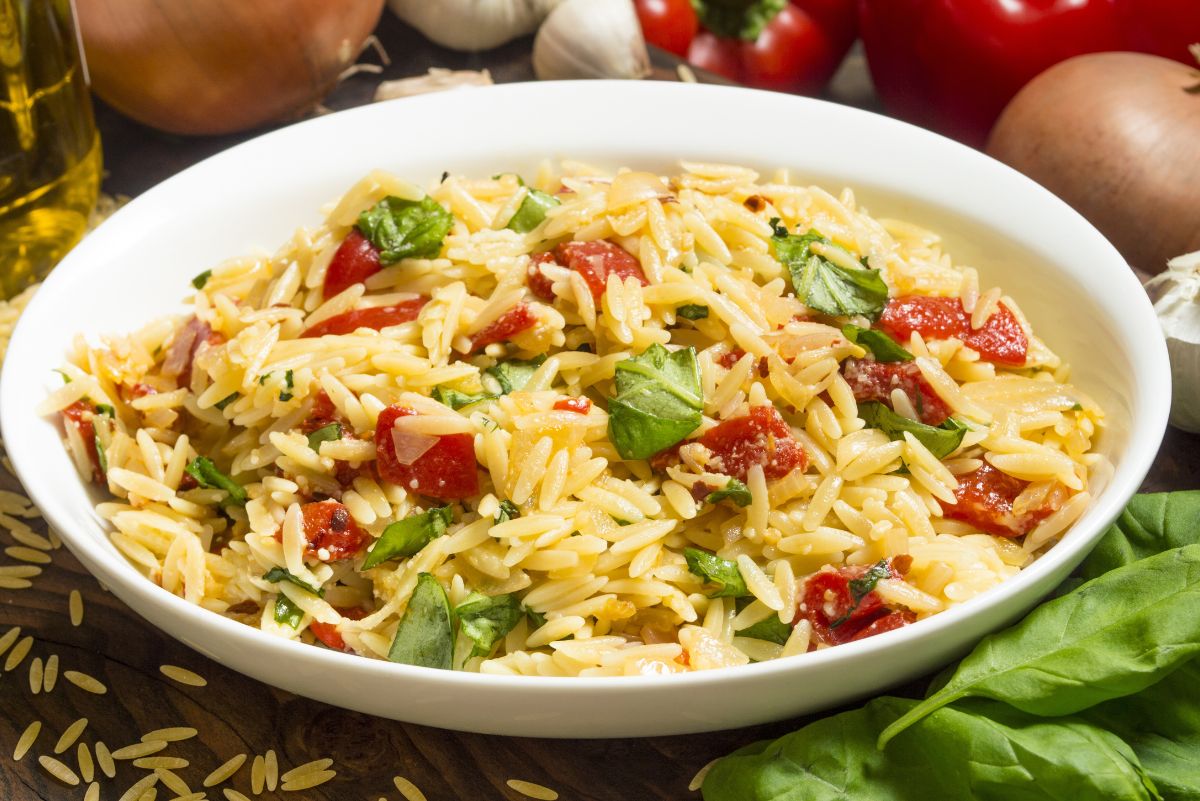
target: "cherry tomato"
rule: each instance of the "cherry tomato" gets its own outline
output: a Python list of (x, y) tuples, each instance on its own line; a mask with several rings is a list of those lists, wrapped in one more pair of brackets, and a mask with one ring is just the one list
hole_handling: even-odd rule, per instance
[(741, 62), (742, 42), (735, 38), (723, 38), (707, 31), (701, 31), (695, 36), (687, 53), (687, 61), (701, 68), (736, 82), (744, 82)]
[(379, 250), (354, 227), (336, 251), (327, 269), (323, 287), (323, 296), (327, 299), (338, 294), (354, 284), (362, 282), (382, 269)]
[(834, 44), (827, 32), (821, 28), (807, 12), (794, 5), (787, 5), (763, 29), (756, 40), (741, 44), (741, 59), (743, 80), (751, 86), (773, 90), (809, 94), (818, 94), (837, 69), (841, 54), (835, 52)]
[(442, 500), (457, 500), (477, 495), (479, 491), (477, 464), (475, 457), (473, 436), (468, 433), (441, 435), (436, 444), (409, 465), (401, 464), (397, 458), (391, 429), (398, 418), (416, 414), (415, 410), (393, 404), (379, 414), (375, 438), (378, 470), (382, 478), (410, 492)]
[(528, 304), (521, 303), (501, 316), (495, 321), (474, 335), (471, 340), (471, 353), (475, 352), (491, 344), (507, 340), (516, 334), (534, 327), (537, 322), (537, 318)]
[(645, 38), (647, 42), (682, 57), (687, 56), (688, 48), (697, 32), (699, 25), (696, 14), (689, 0), (635, 0), (635, 9)]
[(388, 306), (373, 307), (351, 310), (319, 322), (302, 333), (301, 337), (318, 337), (330, 334), (338, 335), (349, 334), (361, 328), (377, 330), (415, 320), (428, 299), (423, 297)]

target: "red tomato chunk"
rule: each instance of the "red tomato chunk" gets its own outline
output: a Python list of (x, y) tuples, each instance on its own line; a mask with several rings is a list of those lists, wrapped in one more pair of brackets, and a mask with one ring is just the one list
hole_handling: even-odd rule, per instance
[[(357, 525), (344, 505), (334, 500), (306, 503), (301, 508), (303, 519), (303, 528), (306, 541), (305, 558), (323, 561), (335, 561), (348, 558), (359, 552), (368, 544), (370, 537)], [(278, 531), (275, 537), (282, 542), (282, 531)]]
[(479, 486), (473, 436), (468, 433), (441, 435), (436, 444), (408, 465), (402, 464), (397, 458), (391, 429), (398, 418), (417, 414), (412, 409), (394, 404), (379, 414), (375, 437), (377, 453), (377, 467), (381, 477), (411, 492), (442, 500), (458, 500), (479, 494)]
[(509, 311), (477, 333), (471, 339), (471, 353), (475, 352), (491, 344), (508, 340), (516, 334), (534, 327), (538, 319), (528, 304), (522, 303)]
[(1045, 507), (1014, 515), (1013, 508), (1014, 500), (1030, 483), (1008, 475), (986, 463), (970, 474), (957, 476), (959, 486), (954, 490), (957, 504), (943, 504), (943, 517), (969, 523), (984, 532), (1004, 537), (1014, 538), (1024, 536), (1053, 511), (1053, 508)]
[[(648, 283), (639, 261), (627, 251), (605, 240), (584, 241), (572, 241), (561, 244), (554, 250), (553, 261), (581, 275), (590, 290), (598, 306), (606, 290), (608, 276), (614, 274), (623, 279), (634, 277), (644, 286)], [(549, 261), (544, 258), (535, 258), (530, 269), (530, 287), (534, 294), (551, 301), (553, 294), (549, 289), (549, 282), (541, 272), (539, 265)], [(538, 278), (532, 277), (536, 270)]]
[[(860, 597), (856, 603), (850, 581), (862, 580), (875, 565), (841, 567), (816, 573), (807, 580), (802, 600), (792, 625), (806, 618), (811, 623), (816, 640), (831, 645), (849, 642), (909, 624), (915, 620), (915, 615), (906, 609), (891, 609), (885, 605), (880, 595), (873, 589)], [(889, 560), (887, 564), (888, 577), (896, 579), (902, 578), (911, 564), (911, 556), (898, 556)]]
[(61, 411), (65, 425), (70, 425), (77, 431), (82, 440), (89, 457), (89, 461), (92, 467), (92, 482), (103, 486), (107, 481), (100, 467), (99, 456), (95, 444), (95, 431), (93, 421), (96, 413), (91, 405), (85, 400), (81, 399), (72, 404)]
[(1024, 331), (1010, 309), (1000, 303), (981, 328), (972, 330), (970, 322), (971, 315), (966, 312), (960, 299), (950, 297), (907, 296), (890, 299), (879, 321), (880, 327), (893, 338), (903, 343), (909, 341), (914, 330), (926, 339), (957, 338), (979, 353), (981, 358), (999, 364), (1018, 366), (1024, 365), (1027, 357), (1028, 341)]
[(318, 337), (330, 334), (337, 335), (349, 334), (361, 328), (377, 330), (415, 320), (429, 299), (422, 297), (393, 305), (378, 307), (370, 307), (352, 310), (319, 322), (303, 332), (301, 337)]
[(590, 399), (583, 397), (572, 397), (559, 400), (553, 405), (553, 409), (557, 410), (574, 412), (579, 414), (586, 415), (590, 411), (592, 404)]
[(935, 392), (914, 362), (879, 362), (872, 359), (847, 359), (843, 365), (843, 374), (857, 402), (878, 401), (892, 407), (891, 392), (896, 389), (903, 391), (916, 411), (921, 422), (933, 426), (939, 425), (950, 416), (950, 409)]
[(350, 232), (335, 253), (327, 269), (323, 289), (324, 298), (329, 299), (355, 284), (362, 282), (382, 269), (379, 250), (354, 227)]
[(744, 481), (749, 467), (762, 464), (766, 479), (779, 479), (796, 469), (803, 471), (808, 464), (805, 452), (792, 436), (790, 428), (773, 406), (759, 406), (751, 409), (748, 415), (724, 421), (706, 432), (699, 441), (713, 453), (712, 469)]
[[(328, 624), (313, 620), (309, 626), (315, 638), (330, 649), (349, 653), (353, 653), (352, 649), (347, 646), (337, 627), (337, 624)], [(358, 607), (346, 608), (334, 607), (343, 617), (352, 620), (359, 620), (366, 616), (366, 611)]]
[(534, 296), (546, 302), (552, 302), (555, 298), (553, 290), (553, 282), (541, 271), (541, 264), (556, 264), (553, 253), (547, 251), (532, 256), (527, 271), (527, 285)]

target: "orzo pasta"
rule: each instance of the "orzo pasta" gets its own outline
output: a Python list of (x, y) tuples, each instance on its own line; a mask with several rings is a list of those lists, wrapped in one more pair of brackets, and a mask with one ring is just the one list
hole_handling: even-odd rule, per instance
[(969, 599), (1016, 574), (1084, 511), (1100, 408), (1067, 382), (1068, 368), (1035, 336), (1015, 301), (951, 260), (935, 234), (907, 223), (870, 217), (847, 189), (838, 196), (735, 166), (685, 163), (673, 177), (565, 163), (530, 176), (444, 177), (425, 191), (378, 171), (328, 207), (323, 225), (298, 231), (277, 253), (229, 260), (195, 277), (190, 313), (94, 344), (79, 338), (44, 411), (62, 413), (67, 446), (82, 474), (112, 495), (98, 506), (117, 548), (166, 591), (278, 636), (396, 662), (489, 673), (587, 676), (682, 672), (801, 654), (901, 627)]

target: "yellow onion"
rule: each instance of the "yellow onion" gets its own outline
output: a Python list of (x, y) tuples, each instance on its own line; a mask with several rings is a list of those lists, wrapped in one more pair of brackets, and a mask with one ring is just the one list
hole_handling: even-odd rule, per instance
[(358, 56), (380, 17), (384, 0), (263, 0), (259, 2), (208, 0), (198, 3), (157, 0), (77, 0), (76, 5), (93, 91), (106, 102), (137, 121), (168, 132), (186, 134), (221, 134), (300, 117), (314, 108)]

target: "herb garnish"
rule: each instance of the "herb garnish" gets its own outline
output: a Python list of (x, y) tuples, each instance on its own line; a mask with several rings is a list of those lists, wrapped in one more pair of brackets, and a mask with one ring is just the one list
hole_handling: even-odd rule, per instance
[(655, 343), (640, 355), (616, 363), (615, 378), (617, 396), (609, 400), (609, 437), (623, 459), (644, 459), (681, 441), (701, 424), (703, 405), (699, 372), (695, 349), (690, 347), (672, 352)]
[(214, 404), (214, 408), (223, 411), (228, 406), (238, 399), (240, 396), (238, 392), (234, 392), (218, 401)]
[(305, 612), (293, 603), (286, 595), (280, 593), (276, 596), (273, 616), (276, 623), (280, 625), (286, 625), (294, 629), (298, 627), (303, 619)]
[(242, 506), (246, 503), (248, 496), (245, 489), (226, 475), (217, 469), (213, 462), (206, 457), (198, 456), (184, 468), (203, 488), (212, 488), (225, 490), (228, 495), (221, 503), (222, 507), (233, 505)]
[(523, 390), (536, 370), (546, 361), (546, 355), (540, 355), (531, 360), (509, 359), (486, 369), (485, 373), (494, 378), (499, 385), (502, 394), (509, 394)]
[(852, 603), (848, 611), (843, 615), (829, 624), (829, 629), (835, 629), (849, 620), (857, 610), (863, 599), (876, 588), (879, 581), (891, 577), (891, 571), (886, 559), (881, 559), (868, 570), (863, 576), (849, 581), (848, 586), (852, 599)]
[(505, 227), (518, 233), (527, 233), (538, 227), (544, 220), (549, 209), (560, 205), (560, 201), (553, 196), (533, 188), (529, 188), (525, 197), (517, 210)]
[(705, 305), (695, 304), (686, 304), (676, 308), (676, 315), (681, 318), (691, 320), (706, 319), (709, 315), (709, 307)]
[(472, 593), (453, 610), (459, 621), (461, 632), (473, 641), (474, 645), (468, 658), (476, 656), (488, 657), (495, 648), (496, 644), (514, 628), (524, 614), (522, 606), (514, 594), (508, 594), (489, 596), (478, 593)]
[(434, 539), (444, 534), (448, 525), (452, 520), (452, 514), (449, 506), (444, 506), (402, 519), (387, 526), (368, 552), (361, 569), (366, 570), (392, 559), (413, 556)]
[(852, 324), (848, 324), (842, 327), (842, 333), (848, 340), (865, 348), (872, 353), (876, 361), (883, 363), (914, 360), (914, 356), (884, 332), (874, 329), (867, 329)]
[(454, 639), (451, 614), (446, 593), (435, 576), (429, 573), (420, 573), (406, 610), (397, 627), (394, 639), (389, 651), (388, 660), (399, 663), (442, 669), (452, 669)]
[(494, 516), (494, 524), (499, 524), (520, 517), (520, 510), (512, 501), (507, 499), (500, 502), (499, 507)]
[(954, 452), (960, 445), (965, 434), (969, 429), (965, 424), (953, 418), (948, 418), (937, 427), (927, 425), (898, 414), (878, 401), (869, 401), (858, 404), (859, 415), (865, 422), (867, 427), (880, 430), (893, 440), (902, 440), (904, 432), (909, 432), (937, 458), (942, 459)]
[(205, 286), (212, 275), (212, 270), (208, 269), (195, 276), (191, 281), (193, 287), (198, 290), (202, 290)]
[(292, 392), (294, 388), (294, 379), (293, 370), (288, 369), (285, 374), (285, 383), (286, 389), (280, 392), (278, 397), (281, 402), (286, 402), (291, 400), (294, 396)]
[(747, 507), (753, 502), (752, 494), (746, 485), (736, 478), (730, 478), (725, 487), (714, 491), (706, 496), (706, 503), (715, 504), (725, 499), (732, 500), (738, 507)]
[(322, 598), (324, 597), (325, 593), (324, 589), (316, 587), (302, 580), (285, 568), (278, 566), (274, 566), (261, 577), (268, 582), (275, 583), (286, 581), (310, 593)]
[(453, 218), (445, 208), (427, 196), (418, 201), (406, 200), (389, 195), (358, 217), (357, 228), (380, 252), (380, 263), (390, 264), (405, 258), (435, 258), (440, 254), (443, 240), (453, 226)]
[(436, 386), (431, 394), (434, 399), (455, 410), (480, 402), (493, 399), (499, 396), (491, 393), (483, 392), (472, 394), (440, 386)]
[(807, 306), (815, 311), (834, 316), (862, 315), (873, 321), (881, 315), (888, 298), (888, 289), (878, 270), (845, 268), (823, 257), (811, 252), (811, 245), (816, 242), (832, 245), (831, 241), (812, 228), (804, 235), (788, 234), (786, 227), (780, 226), (778, 218), (772, 218), (771, 222), (774, 232), (771, 242), (775, 256), (789, 271), (796, 296)]
[(342, 432), (340, 423), (334, 422), (313, 431), (307, 436), (308, 446), (319, 454), (321, 443), (340, 440)]
[(689, 571), (711, 583), (717, 584), (719, 589), (709, 595), (710, 598), (723, 597), (742, 597), (751, 595), (736, 563), (719, 557), (712, 553), (693, 547), (686, 547), (684, 553)]

